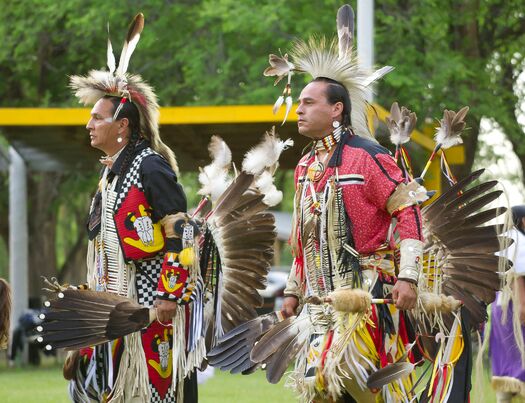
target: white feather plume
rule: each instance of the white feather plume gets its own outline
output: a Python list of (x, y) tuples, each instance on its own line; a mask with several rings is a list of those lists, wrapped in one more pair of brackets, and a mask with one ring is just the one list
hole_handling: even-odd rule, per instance
[(271, 132), (266, 132), (262, 142), (247, 152), (242, 164), (242, 170), (247, 173), (255, 175), (260, 175), (265, 168), (273, 166), (278, 160), (282, 152), (289, 147), (293, 146), (293, 140), (289, 139), (282, 141), (274, 136), (274, 127)]
[(273, 184), (273, 177), (269, 171), (267, 170), (266, 170), (256, 179), (255, 184), (256, 188), (262, 193), (266, 193), (270, 189)]
[(277, 189), (273, 182), (274, 178), (269, 170), (265, 170), (255, 181), (255, 187), (265, 196), (263, 202), (269, 207), (273, 207), (281, 202), (283, 197), (282, 192)]
[(232, 154), (230, 149), (224, 140), (218, 136), (214, 135), (211, 139), (210, 143), (208, 147), (209, 152), (214, 164), (227, 170), (230, 166), (232, 161)]
[(114, 72), (116, 68), (116, 62), (109, 33), (109, 24), (108, 22), (107, 29), (108, 33), (107, 50), (107, 65), (110, 73), (114, 73)]
[(387, 74), (394, 70), (394, 66), (385, 66), (375, 71), (365, 79), (362, 85), (366, 87), (367, 87), (376, 81), (377, 81), (383, 77)]
[(228, 175), (231, 164), (231, 160), (232, 156), (231, 151), (225, 142), (218, 136), (212, 136), (208, 149), (212, 159), (211, 163), (200, 170), (199, 181), (201, 184), (201, 188), (198, 193), (204, 196), (209, 195), (213, 203), (225, 190), (232, 183), (232, 178)]
[(130, 59), (139, 41), (141, 33), (143, 29), (144, 25), (144, 17), (142, 13), (138, 13), (135, 17), (131, 24), (125, 41), (123, 47), (120, 57), (119, 64), (117, 70), (117, 75), (124, 75), (127, 71)]
[(450, 135), (446, 128), (438, 127), (435, 135), (435, 139), (436, 143), (441, 144), (441, 148), (447, 149), (456, 145), (464, 143), (461, 137), (460, 138), (461, 132), (451, 136)]
[(281, 202), (283, 198), (283, 194), (282, 191), (278, 190), (274, 185), (272, 185), (272, 189), (267, 193), (263, 199), (263, 203), (267, 205), (268, 207), (272, 207), (275, 206)]

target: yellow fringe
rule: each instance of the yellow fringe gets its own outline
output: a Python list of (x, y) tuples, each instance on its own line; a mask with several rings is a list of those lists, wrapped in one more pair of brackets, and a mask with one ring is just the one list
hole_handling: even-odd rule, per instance
[(172, 383), (171, 387), (173, 392), (177, 388), (177, 396), (182, 393), (180, 385), (181, 387), (185, 375), (186, 361), (185, 338), (185, 306), (178, 306), (177, 311), (172, 320), (173, 332), (172, 360), (173, 364)]
[(517, 379), (512, 377), (502, 376), (503, 377), (497, 376), (493, 376), (491, 382), (492, 386), (495, 391), (502, 392), (507, 392), (519, 394), (521, 397), (525, 398), (525, 383)]

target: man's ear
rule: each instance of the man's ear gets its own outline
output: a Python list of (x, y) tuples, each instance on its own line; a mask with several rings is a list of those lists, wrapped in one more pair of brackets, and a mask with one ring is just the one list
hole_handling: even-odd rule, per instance
[(336, 102), (332, 107), (332, 119), (334, 119), (334, 120), (342, 116), (344, 108), (344, 106), (342, 102)]
[(129, 119), (127, 118), (123, 118), (119, 120), (119, 127), (122, 128), (128, 128), (129, 126)]

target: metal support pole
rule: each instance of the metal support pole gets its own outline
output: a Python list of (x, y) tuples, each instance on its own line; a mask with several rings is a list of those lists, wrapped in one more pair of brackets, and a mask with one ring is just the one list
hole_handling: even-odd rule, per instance
[[(360, 64), (367, 69), (372, 69), (374, 62), (374, 0), (358, 0), (357, 7), (357, 51)], [(373, 102), (373, 95), (371, 91), (368, 91), (367, 101), (371, 103)]]
[[(24, 160), (13, 147), (9, 147), (9, 158), (10, 162), (9, 167), (9, 280), (12, 291), (12, 307), (10, 331), (10, 340), (12, 341), (13, 332), (18, 323), (18, 319), (28, 308), (29, 291), (28, 282), (28, 234), (27, 203), (27, 189), (26, 166)], [(22, 359), (22, 363), (27, 363), (28, 355), (28, 348), (25, 344)]]

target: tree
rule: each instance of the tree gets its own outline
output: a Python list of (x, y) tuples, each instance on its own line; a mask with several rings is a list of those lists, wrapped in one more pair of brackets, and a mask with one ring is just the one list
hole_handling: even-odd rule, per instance
[(480, 0), (444, 1), (425, 0), (417, 2), (388, 0), (377, 2), (377, 61), (396, 66), (396, 70), (387, 77), (379, 97), (380, 102), (388, 105), (393, 98), (417, 112), (420, 118), (440, 118), (444, 108), (456, 110), (465, 105), (471, 106), (467, 124), (470, 128), (463, 137), (466, 151), (466, 163), (458, 174), (461, 178), (471, 170), (478, 145), (480, 122), (483, 117), (495, 120), (511, 140), (515, 151), (525, 169), (525, 146), (519, 142), (523, 130), (517, 122), (515, 111), (520, 101), (520, 95), (515, 90), (516, 77), (522, 69), (523, 59), (521, 52), (525, 39), (525, 18), (520, 11), (525, 3), (521, 1), (484, 1)]

